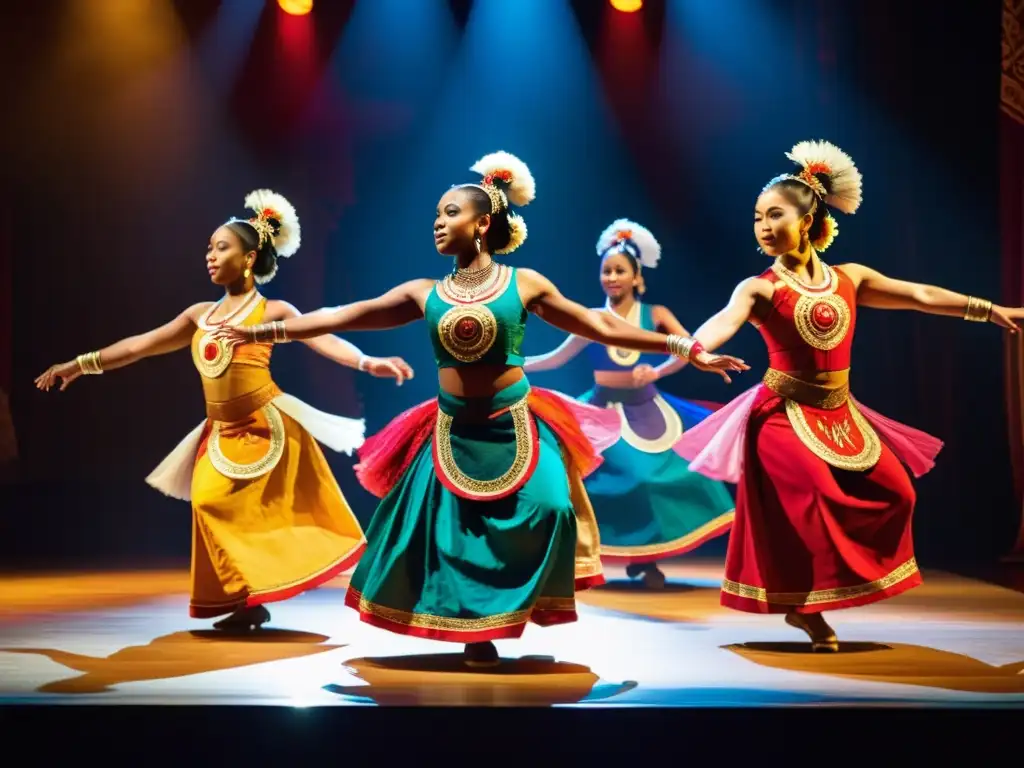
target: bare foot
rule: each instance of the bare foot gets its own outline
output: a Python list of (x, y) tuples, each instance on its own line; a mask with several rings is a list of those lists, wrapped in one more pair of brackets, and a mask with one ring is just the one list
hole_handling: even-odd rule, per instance
[(785, 618), (786, 623), (805, 632), (811, 640), (813, 651), (820, 651), (833, 652), (838, 651), (838, 639), (834, 630), (825, 620), (821, 613), (805, 613), (789, 612)]

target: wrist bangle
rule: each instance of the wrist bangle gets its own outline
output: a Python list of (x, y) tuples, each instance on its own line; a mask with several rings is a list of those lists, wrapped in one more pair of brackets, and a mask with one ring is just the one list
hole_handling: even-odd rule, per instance
[(684, 360), (689, 360), (703, 352), (704, 350), (703, 346), (694, 337), (684, 337), (673, 334), (667, 337), (666, 342), (666, 346), (670, 354)]
[(357, 365), (357, 369), (361, 372), (365, 372), (364, 364), (369, 361), (369, 357), (364, 354), (361, 354)]
[(290, 341), (287, 336), (286, 328), (283, 320), (279, 320), (271, 322), (272, 338), (274, 343), (286, 343)]
[(988, 322), (990, 318), (992, 309), (992, 302), (987, 300), (969, 296), (964, 316), (965, 320), (971, 322)]
[(76, 361), (82, 374), (87, 375), (98, 375), (103, 373), (103, 370), (99, 351), (96, 351), (76, 356)]

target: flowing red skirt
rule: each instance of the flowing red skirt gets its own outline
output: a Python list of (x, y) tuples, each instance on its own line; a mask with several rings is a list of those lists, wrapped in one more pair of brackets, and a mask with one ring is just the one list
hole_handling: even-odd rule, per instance
[(893, 596), (922, 583), (912, 548), (911, 522), (916, 496), (907, 472), (884, 440), (880, 460), (866, 473), (836, 469), (811, 452), (794, 432), (785, 411), (785, 400), (765, 390), (754, 404), (747, 429), (743, 473), (739, 484), (735, 520), (730, 536), (721, 604), (738, 610), (757, 613), (817, 612), (866, 604)]

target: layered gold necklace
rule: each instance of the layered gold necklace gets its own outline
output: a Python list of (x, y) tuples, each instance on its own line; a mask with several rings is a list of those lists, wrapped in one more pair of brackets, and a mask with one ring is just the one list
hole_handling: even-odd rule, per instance
[(474, 303), (486, 301), (494, 297), (505, 287), (510, 275), (510, 269), (491, 260), (486, 267), (472, 270), (464, 269), (457, 269), (442, 280), (440, 286), (445, 298), (455, 303)]

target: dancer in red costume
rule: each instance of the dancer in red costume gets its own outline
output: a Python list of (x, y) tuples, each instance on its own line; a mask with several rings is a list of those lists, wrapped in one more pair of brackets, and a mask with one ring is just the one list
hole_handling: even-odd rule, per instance
[(906, 309), (997, 324), (1015, 333), (1024, 309), (1007, 308), (937, 287), (895, 280), (857, 263), (832, 268), (819, 258), (839, 231), (830, 209), (852, 214), (861, 203), (861, 176), (850, 157), (828, 142), (800, 142), (787, 154), (801, 169), (772, 179), (762, 190), (754, 210), (754, 233), (762, 251), (776, 260), (768, 270), (737, 285), (729, 304), (695, 331), (694, 351), (711, 351), (728, 342), (747, 321), (758, 328), (769, 350), (769, 367), (762, 382), (686, 433), (675, 448), (691, 465), (691, 470), (738, 485), (736, 517), (729, 544), (721, 604), (750, 613), (783, 613), (787, 623), (809, 635), (814, 650), (838, 651), (838, 639), (821, 612), (867, 604), (901, 593), (921, 583), (910, 534), (915, 492), (904, 465), (918, 477), (931, 469), (942, 442), (871, 411), (851, 397), (848, 381), (857, 308)]

